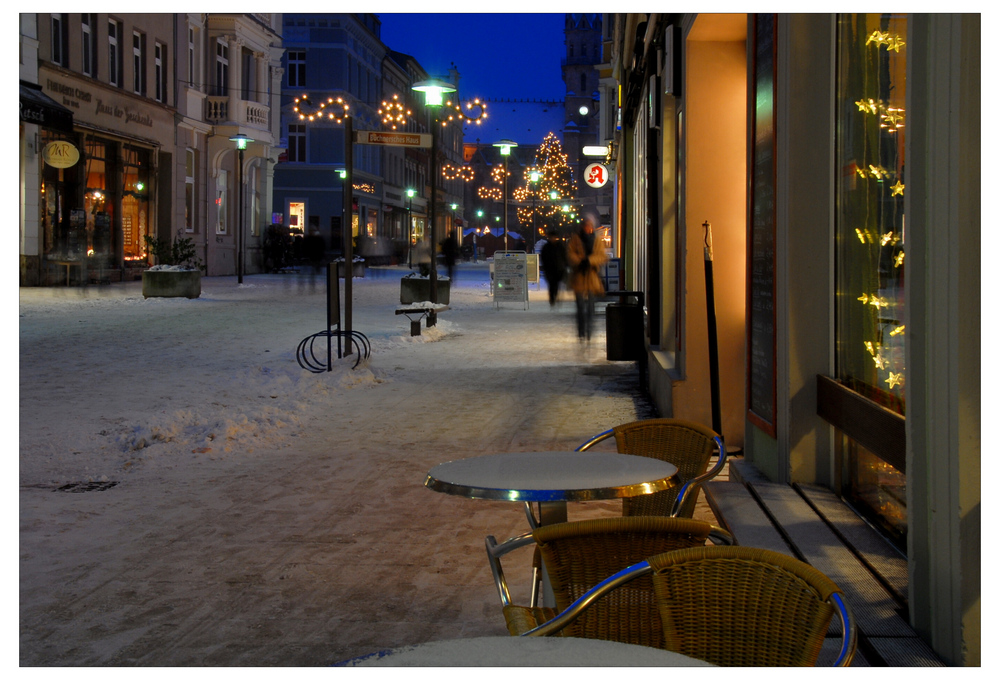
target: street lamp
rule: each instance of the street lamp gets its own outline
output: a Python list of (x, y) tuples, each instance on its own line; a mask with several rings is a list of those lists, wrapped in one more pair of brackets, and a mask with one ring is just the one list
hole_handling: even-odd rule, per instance
[(413, 90), (424, 94), (431, 137), (430, 173), (431, 187), (430, 207), (429, 212), (431, 240), (431, 254), (432, 258), (430, 274), (430, 302), (437, 304), (437, 267), (436, 252), (437, 236), (436, 213), (435, 207), (436, 201), (437, 171), (437, 130), (436, 119), (432, 119), (431, 111), (444, 104), (443, 94), (454, 92), (458, 89), (449, 82), (439, 79), (431, 79), (416, 83), (412, 86)]
[(508, 160), (511, 148), (516, 147), (518, 143), (505, 139), (492, 145), (499, 148), (501, 154), (504, 158), (503, 198), (504, 216), (504, 249), (507, 250), (508, 246), (508, 220), (507, 197), (508, 175)]
[(238, 152), (238, 213), (237, 236), (237, 272), (238, 284), (243, 284), (244, 258), (243, 190), (243, 178), (244, 152), (248, 143), (255, 141), (242, 133), (240, 133), (228, 139), (236, 144)]
[(529, 181), (534, 185), (531, 192), (532, 200), (532, 231), (531, 250), (534, 251), (534, 245), (535, 241), (538, 237), (538, 233), (536, 225), (537, 203), (537, 184), (541, 177), (541, 173), (536, 168), (532, 168), (529, 174)]
[(478, 262), (478, 254), (477, 237), (481, 230), (482, 226), (483, 210), (477, 210), (477, 216), (479, 219), (479, 227), (477, 227), (475, 232), (473, 236), (474, 254), (474, 262)]

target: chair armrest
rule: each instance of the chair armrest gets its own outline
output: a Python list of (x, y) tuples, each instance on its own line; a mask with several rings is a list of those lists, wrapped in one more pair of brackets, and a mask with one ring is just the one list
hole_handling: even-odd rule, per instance
[(670, 517), (677, 517), (688, 495), (696, 492), (701, 485), (709, 481), (720, 473), (725, 466), (727, 458), (725, 446), (721, 438), (717, 436), (712, 438), (718, 451), (718, 459), (715, 465), (703, 474), (688, 480), (679, 491), (671, 510)]
[(523, 636), (549, 636), (557, 633), (569, 625), (595, 602), (610, 592), (624, 584), (638, 577), (654, 571), (647, 560), (626, 568), (607, 578), (589, 590), (581, 596), (557, 616), (547, 622), (521, 634)]
[(834, 665), (843, 667), (849, 666), (855, 656), (857, 643), (857, 628), (854, 624), (850, 608), (847, 602), (837, 593), (832, 593), (830, 598), (835, 606), (842, 625), (843, 634), (842, 645), (837, 659)]
[(578, 452), (587, 450), (599, 442), (614, 436), (614, 429), (609, 429), (591, 438), (574, 450)]
[(515, 537), (498, 544), (494, 536), (488, 535), (485, 540), (486, 548), (491, 569), (502, 605), (507, 606), (511, 604), (509, 592), (500, 560), (501, 557), (511, 551), (534, 542), (533, 533), (529, 532)]
[(713, 525), (709, 533), (709, 540), (711, 540), (714, 545), (735, 545), (735, 538), (731, 533), (723, 529)]

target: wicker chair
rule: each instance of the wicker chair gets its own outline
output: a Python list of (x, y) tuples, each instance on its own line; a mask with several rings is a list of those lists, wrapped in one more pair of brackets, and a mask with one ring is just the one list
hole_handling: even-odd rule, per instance
[[(654, 556), (617, 573), (583, 595), (558, 616), (522, 635), (551, 635), (571, 630), (579, 618), (634, 580), (652, 578), (663, 638), (661, 647), (721, 666), (810, 666), (816, 663), (831, 619), (836, 612), (842, 627), (842, 642), (835, 666), (849, 666), (856, 651), (857, 631), (841, 590), (830, 579), (804, 562), (768, 550), (734, 546), (712, 546), (678, 550)], [(621, 617), (645, 616), (648, 606), (619, 613)]]
[[(615, 517), (542, 526), (525, 535), (498, 545), (492, 536), (486, 537), (487, 548), (509, 633), (513, 635), (521, 634), (552, 618), (603, 579), (632, 564), (655, 554), (704, 544), (711, 536), (731, 543), (731, 537), (724, 531), (704, 522), (683, 518), (651, 517)], [(651, 646), (662, 646), (662, 635), (655, 607), (651, 580), (647, 578), (635, 581), (607, 598), (574, 622), (563, 634), (569, 636), (602, 639)], [(511, 603), (500, 561), (501, 556), (519, 547), (535, 544), (545, 564), (556, 600), (555, 607), (519, 606)]]
[[(708, 427), (685, 420), (660, 418), (635, 421), (616, 426), (591, 438), (575, 450), (584, 451), (613, 436), (619, 453), (651, 457), (666, 461), (676, 466), (682, 486), (646, 496), (623, 499), (623, 516), (657, 516), (692, 517), (703, 484), (717, 475), (726, 464), (726, 452), (721, 438)], [(709, 471), (709, 465), (712, 455), (718, 451), (718, 461)]]

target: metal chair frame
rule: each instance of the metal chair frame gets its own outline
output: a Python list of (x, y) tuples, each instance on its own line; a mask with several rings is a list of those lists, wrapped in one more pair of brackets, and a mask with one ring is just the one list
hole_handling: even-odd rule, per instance
[[(524, 632), (521, 636), (548, 636), (558, 633), (571, 623), (598, 600), (617, 588), (641, 576), (656, 572), (648, 559), (622, 570), (606, 579), (591, 589), (554, 618), (531, 630)], [(833, 605), (841, 624), (843, 633), (841, 646), (834, 666), (842, 667), (849, 666), (855, 654), (857, 645), (857, 629), (853, 622), (853, 616), (850, 608), (840, 592), (832, 592), (827, 601)], [(757, 550), (758, 554), (770, 551)], [(697, 547), (689, 550), (699, 550)]]

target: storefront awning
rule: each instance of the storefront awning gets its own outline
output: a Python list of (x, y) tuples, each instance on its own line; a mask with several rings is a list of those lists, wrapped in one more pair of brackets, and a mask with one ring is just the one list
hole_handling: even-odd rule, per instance
[(20, 85), (20, 121), (26, 123), (33, 123), (57, 131), (69, 133), (73, 130), (73, 112), (61, 105), (43, 92), (41, 86), (21, 80)]

